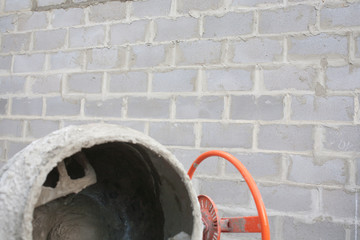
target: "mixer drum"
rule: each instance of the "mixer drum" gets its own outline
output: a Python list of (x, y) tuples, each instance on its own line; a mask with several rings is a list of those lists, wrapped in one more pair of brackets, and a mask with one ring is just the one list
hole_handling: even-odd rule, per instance
[(20, 239), (29, 240), (83, 240), (138, 240), (147, 239), (151, 240), (170, 239), (177, 235), (188, 235), (194, 240), (200, 240), (202, 236), (201, 214), (195, 193), (191, 186), (190, 180), (180, 164), (172, 154), (161, 145), (146, 135), (130, 129), (108, 124), (92, 124), (81, 126), (72, 126), (62, 129), (34, 142), (10, 159), (0, 172), (0, 239), (16, 240)]

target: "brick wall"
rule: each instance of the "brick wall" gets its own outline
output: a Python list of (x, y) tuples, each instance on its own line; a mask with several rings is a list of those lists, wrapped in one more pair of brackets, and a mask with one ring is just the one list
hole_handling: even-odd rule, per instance
[[(246, 165), (257, 181), (270, 217), (272, 239), (281, 240), (305, 239), (310, 240), (360, 240), (359, 218), (360, 160), (359, 92), (360, 88), (360, 1), (319, 0), (185, 0), (112, 1), (101, 4), (84, 0), (0, 0), (0, 165), (32, 141), (64, 126), (94, 122), (104, 122), (124, 125), (148, 134), (169, 148), (188, 169), (192, 161), (202, 152), (212, 149), (222, 149), (235, 155)], [(239, 174), (222, 159), (212, 158), (198, 169), (196, 184), (198, 191), (212, 196), (219, 205), (221, 214), (228, 216), (254, 214), (254, 204)], [(238, 239), (238, 235), (223, 235), (222, 240)], [(241, 235), (246, 239), (259, 239), (259, 235)]]

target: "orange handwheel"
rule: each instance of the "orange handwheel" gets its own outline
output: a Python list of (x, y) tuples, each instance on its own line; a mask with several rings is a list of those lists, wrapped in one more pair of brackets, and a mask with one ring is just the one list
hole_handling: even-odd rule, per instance
[(199, 195), (198, 198), (202, 215), (202, 220), (204, 225), (203, 240), (219, 240), (221, 232), (227, 232), (250, 233), (261, 232), (262, 240), (270, 240), (270, 233), (268, 219), (263, 201), (260, 193), (251, 175), (245, 167), (240, 161), (230, 154), (219, 150), (212, 150), (202, 154), (194, 161), (189, 170), (188, 174), (191, 180), (196, 169), (201, 162), (207, 158), (213, 156), (222, 157), (234, 165), (244, 178), (251, 192), (259, 215), (257, 216), (226, 218), (219, 218), (215, 204), (208, 196), (203, 195)]

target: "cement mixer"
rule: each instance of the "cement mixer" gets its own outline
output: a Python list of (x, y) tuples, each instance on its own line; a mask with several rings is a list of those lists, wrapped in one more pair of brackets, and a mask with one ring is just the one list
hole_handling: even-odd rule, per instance
[[(195, 160), (187, 174), (174, 156), (163, 146), (151, 138), (139, 132), (119, 126), (107, 124), (91, 124), (80, 126), (72, 126), (58, 130), (41, 139), (36, 140), (9, 160), (0, 172), (0, 239), (15, 240), (116, 240), (171, 239), (213, 240), (220, 239), (221, 232), (261, 232), (263, 240), (270, 240), (268, 219), (260, 194), (253, 179), (244, 166), (230, 154), (219, 151), (211, 151), (203, 154)], [(197, 166), (209, 156), (220, 156), (233, 163), (243, 176), (253, 194), (259, 216), (232, 218), (219, 218), (215, 204), (209, 197), (202, 195), (197, 197), (191, 183), (191, 179)]]

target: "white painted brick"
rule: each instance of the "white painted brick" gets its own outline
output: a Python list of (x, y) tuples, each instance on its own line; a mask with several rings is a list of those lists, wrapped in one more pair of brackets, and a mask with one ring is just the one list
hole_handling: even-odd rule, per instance
[(258, 186), (265, 204), (267, 210), (275, 210), (285, 212), (291, 211), (292, 212), (298, 212), (311, 211), (312, 202), (311, 195), (312, 195), (311, 190), (305, 188), (285, 185), (269, 186), (259, 184)]
[(146, 31), (149, 24), (149, 20), (139, 20), (141, 21), (136, 21), (129, 23), (121, 23), (113, 25), (110, 28), (110, 44), (113, 45), (119, 45), (127, 43), (143, 42), (145, 41)]
[(42, 112), (43, 105), (43, 101), (42, 98), (13, 98), (12, 103), (12, 107), (11, 111), (12, 115), (26, 115), (41, 116)]
[(151, 45), (140, 45), (136, 46), (132, 46), (132, 62), (133, 67), (151, 67), (160, 65), (165, 63), (166, 57), (166, 50), (164, 45), (159, 45), (155, 46)]
[(237, 69), (223, 69), (219, 70), (206, 70), (206, 87), (207, 91), (215, 92), (222, 91), (237, 91), (252, 90), (253, 84), (251, 77), (251, 73), (249, 70)]
[(12, 56), (0, 56), (0, 73), (6, 73), (10, 72), (11, 68)]
[(357, 193), (351, 193), (340, 190), (325, 190), (324, 188), (323, 193), (323, 209), (325, 214), (331, 216), (342, 217), (353, 218), (356, 213), (355, 211), (356, 205), (357, 203), (359, 207), (359, 203), (355, 202), (355, 194)]
[(59, 129), (59, 121), (41, 120), (29, 120), (27, 125), (26, 132), (26, 136), (28, 137), (39, 138), (45, 136), (50, 133)]
[(208, 16), (204, 18), (204, 32), (203, 36), (211, 38), (214, 37), (220, 37), (237, 36), (252, 33), (253, 29), (253, 12), (243, 12), (239, 13), (231, 12), (220, 17), (216, 16)]
[(8, 103), (8, 99), (2, 98), (0, 100), (0, 115), (5, 115), (7, 111)]
[(317, 73), (315, 69), (311, 67), (299, 67), (290, 65), (286, 65), (276, 69), (263, 69), (263, 79), (266, 89), (271, 90), (282, 90), (286, 89), (303, 90), (312, 90), (315, 88), (315, 84), (317, 77)]
[(323, 33), (315, 36), (305, 37), (291, 37), (288, 41), (289, 46), (288, 55), (289, 59), (307, 59), (312, 58), (319, 59), (325, 57), (331, 58), (344, 57), (347, 55), (348, 48), (347, 37), (345, 36), (333, 35), (329, 35)]
[(234, 53), (233, 62), (240, 63), (250, 63), (255, 62), (253, 63), (270, 62), (275, 61), (280, 59), (283, 51), (281, 41), (273, 39), (265, 38), (252, 38), (245, 41), (232, 42), (232, 46), (234, 49)]
[(153, 74), (152, 87), (152, 92), (192, 92), (195, 90), (195, 86), (197, 79), (197, 70), (178, 69), (180, 70), (175, 70), (167, 72), (159, 72)]
[(23, 31), (21, 30), (26, 30), (45, 29), (48, 25), (48, 21), (47, 17), (46, 12), (33, 12), (31, 13), (26, 13), (19, 15), (18, 20), (18, 30)]
[(229, 123), (231, 124), (223, 123), (203, 123), (202, 126), (201, 147), (214, 147), (245, 148), (251, 148), (252, 144), (252, 132), (253, 130), (251, 124), (237, 124)]
[(0, 141), (0, 159), (3, 159), (1, 160), (0, 161), (0, 171), (1, 171), (3, 166), (4, 166), (6, 162), (4, 161), (5, 157), (5, 141)]
[(50, 69), (54, 70), (65, 69), (81, 69), (83, 64), (84, 52), (78, 51), (74, 51), (72, 52), (58, 52), (51, 54), (50, 55)]
[(352, 228), (351, 231), (350, 235), (350, 239), (360, 239), (360, 226), (358, 225), (354, 225), (350, 228)]
[(355, 160), (355, 163), (357, 167), (356, 170), (357, 168), (356, 174), (357, 172), (356, 176), (357, 174), (356, 179), (357, 179), (356, 182), (357, 185), (360, 185), (360, 159), (356, 159), (358, 160)]
[(140, 18), (144, 17), (161, 16), (165, 16), (169, 15), (170, 10), (171, 6), (171, 1), (167, 0), (147, 0), (145, 1), (133, 1), (132, 4), (132, 9), (131, 16), (139, 17)]
[(144, 133), (145, 126), (145, 122), (139, 121), (124, 121), (112, 120), (106, 121), (105, 119), (104, 123), (107, 123), (114, 124), (130, 128), (141, 132)]
[(358, 36), (356, 42), (356, 49), (355, 56), (359, 58), (360, 58), (360, 36)]
[(268, 96), (264, 95), (259, 97), (256, 97), (252, 95), (246, 95), (244, 96), (231, 96), (230, 117), (232, 119), (255, 120), (279, 120), (283, 118), (283, 96)]
[(115, 98), (117, 99), (97, 100), (87, 100), (85, 104), (85, 108), (84, 111), (86, 116), (110, 117), (121, 117), (122, 115), (122, 102), (123, 102), (122, 98)]
[(67, 99), (60, 96), (56, 97), (50, 97), (46, 98), (46, 115), (49, 116), (59, 116), (66, 115), (70, 116), (79, 115), (80, 113), (80, 102), (79, 100)]
[(34, 49), (37, 50), (49, 50), (63, 48), (65, 43), (66, 33), (67, 31), (64, 29), (56, 29), (58, 30), (42, 31), (35, 32), (34, 37)]
[(360, 67), (350, 66), (344, 66), (342, 67), (328, 67), (326, 70), (326, 87), (332, 90), (353, 90), (360, 89)]
[(298, 5), (282, 9), (268, 10), (260, 11), (260, 15), (259, 30), (260, 33), (281, 33), (290, 32), (307, 31), (309, 26), (315, 24), (316, 18), (316, 12), (315, 7), (311, 6), (303, 5)]
[(345, 235), (345, 231), (344, 227), (339, 224), (334, 223), (326, 221), (327, 222), (315, 221), (310, 223), (306, 223), (292, 219), (285, 216), (285, 220), (283, 222), (283, 239), (292, 239), (296, 236), (301, 236), (300, 240), (301, 239), (312, 240), (327, 239), (331, 240), (342, 239), (346, 239)]
[(85, 15), (84, 14), (84, 10), (80, 8), (71, 8), (69, 9), (57, 9), (53, 10), (52, 18), (51, 22), (53, 27), (70, 27), (84, 24), (84, 19)]
[(68, 76), (67, 83), (68, 91), (70, 92), (85, 93), (101, 93), (102, 88), (103, 74), (101, 73), (75, 73), (77, 74), (72, 74)]
[(7, 141), (7, 157), (8, 159), (12, 157), (17, 153), (23, 149), (30, 144), (30, 142), (16, 141)]
[(55, 75), (35, 76), (31, 78), (30, 83), (30, 87), (32, 92), (36, 94), (56, 93), (60, 92), (61, 88), (61, 84), (62, 74), (57, 74)]
[(320, 16), (320, 25), (322, 29), (336, 28), (340, 28), (354, 26), (359, 26), (360, 24), (359, 11), (360, 13), (360, 3), (356, 3), (350, 4), (352, 3), (348, 4), (342, 4), (336, 7), (332, 6), (325, 7), (321, 9)]
[(257, 6), (264, 6), (278, 4), (281, 2), (282, 4), (282, 1), (278, 0), (233, 0), (232, 2), (232, 6), (248, 6), (252, 7)]
[(168, 99), (149, 98), (143, 97), (129, 97), (128, 100), (128, 107), (127, 116), (131, 118), (169, 118), (170, 112), (170, 100)]
[(5, 32), (10, 32), (14, 30), (15, 26), (15, 24), (14, 24), (17, 20), (17, 16), (15, 15), (8, 15), (6, 16), (1, 16), (0, 19), (0, 23), (1, 29), (0, 27), (0, 32), (4, 33)]
[(18, 93), (24, 93), (25, 87), (26, 78), (25, 77), (15, 76), (12, 76), (8, 77), (0, 77), (0, 94), (4, 94), (11, 93), (9, 94)]
[(75, 125), (82, 125), (96, 123), (103, 123), (103, 120), (98, 120), (92, 119), (94, 120), (64, 120), (63, 122), (63, 126), (65, 127)]
[(15, 55), (14, 58), (14, 72), (38, 72), (43, 71), (45, 60), (45, 54), (34, 54), (30, 55)]
[(126, 92), (146, 92), (147, 90), (147, 82), (148, 82), (147, 78), (147, 73), (143, 72), (127, 72), (125, 73), (110, 73), (109, 76), (109, 91), (114, 93), (117, 92), (121, 93)]
[(4, 10), (7, 12), (13, 11), (26, 10), (30, 9), (32, 5), (32, 1), (30, 0), (5, 0), (5, 6)]
[[(1, 52), (3, 53), (16, 52), (25, 51), (29, 49), (30, 39), (30, 33), (21, 33), (19, 34), (7, 34), (2, 36), (1, 47)], [(1, 26), (1, 22), (0, 24)]]
[(37, 0), (37, 6), (40, 7), (55, 5), (59, 5), (64, 3), (67, 1), (65, 0)]
[(317, 157), (317, 160), (311, 157), (307, 157), (298, 155), (291, 155), (290, 157), (288, 179), (299, 183), (320, 184), (327, 184), (331, 185), (338, 184), (346, 184), (347, 167), (343, 159), (321, 158)]
[(177, 64), (180, 65), (207, 64), (220, 63), (221, 53), (221, 42), (217, 42), (206, 40), (199, 40), (201, 41), (189, 42), (180, 42), (177, 47)]
[(359, 124), (354, 126), (340, 126), (336, 128), (332, 128), (328, 127), (325, 128), (325, 136), (324, 147), (327, 149), (335, 151), (352, 151), (359, 152), (360, 146), (360, 128)]
[(178, 123), (158, 122), (150, 123), (149, 128), (149, 135), (158, 141), (162, 144), (166, 145), (185, 146), (194, 146), (195, 144), (194, 124), (190, 123)]
[(23, 123), (24, 122), (19, 120), (1, 119), (0, 122), (0, 135), (4, 137), (21, 137), (22, 135)]
[(312, 150), (313, 146), (313, 127), (310, 125), (304, 125), (300, 126), (292, 125), (265, 125), (260, 127), (258, 135), (258, 145), (259, 149), (277, 150), (298, 151), (307, 151)]
[(99, 26), (95, 26), (82, 28), (71, 28), (69, 31), (69, 43), (70, 47), (89, 47), (102, 46), (104, 45), (105, 37), (105, 27), (100, 25)]
[(199, 29), (199, 23), (197, 19), (189, 17), (181, 17), (176, 19), (165, 19), (161, 18), (155, 20), (156, 28), (156, 32), (155, 41), (171, 41), (185, 39), (197, 38), (200, 36)]
[(178, 0), (177, 3), (177, 9), (179, 13), (187, 13), (192, 10), (198, 10), (202, 11), (209, 10), (215, 10), (221, 8), (223, 5), (223, 1), (221, 0), (210, 0), (206, 1), (198, 0)]
[(300, 96), (292, 96), (292, 111), (291, 118), (295, 120), (321, 120), (344, 121), (352, 121), (354, 112), (354, 101), (352, 97), (342, 96), (336, 96), (318, 97), (311, 95), (304, 95)]
[(183, 119), (221, 119), (224, 109), (224, 96), (214, 96), (192, 97), (194, 96), (184, 97), (180, 96), (176, 98), (176, 118)]
[(124, 19), (126, 16), (126, 3), (117, 1), (118, 2), (113, 1), (115, 2), (108, 2), (95, 5), (89, 7), (90, 11), (89, 12), (89, 20), (93, 22), (100, 22), (118, 20)]
[(124, 48), (98, 48), (96, 49), (92, 49), (87, 51), (87, 69), (95, 70), (98, 69), (105, 69), (120, 68), (124, 66), (125, 66), (126, 60), (126, 49)]

